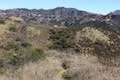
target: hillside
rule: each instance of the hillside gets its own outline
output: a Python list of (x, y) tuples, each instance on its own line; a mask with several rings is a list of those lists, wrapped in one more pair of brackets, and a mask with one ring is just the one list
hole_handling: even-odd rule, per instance
[(70, 8), (59, 7), (57, 8), (48, 10), (40, 9), (39, 10), (35, 9), (17, 9), (1, 10), (0, 13), (0, 80), (119, 80), (120, 78), (120, 50), (120, 19), (119, 10), (105, 15), (95, 14), (84, 11), (76, 10), (78, 9)]

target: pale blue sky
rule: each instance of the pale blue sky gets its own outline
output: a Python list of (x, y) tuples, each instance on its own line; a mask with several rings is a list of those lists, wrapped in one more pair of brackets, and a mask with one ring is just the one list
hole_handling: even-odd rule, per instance
[(41, 9), (39, 8), (49, 9), (57, 7), (64, 7), (62, 6), (66, 7), (69, 7), (76, 8), (80, 10), (84, 10), (89, 12), (98, 13), (105, 14), (115, 10), (120, 10), (120, 0), (0, 0), (0, 9), (5, 9), (20, 8), (28, 8), (32, 9), (34, 8)]

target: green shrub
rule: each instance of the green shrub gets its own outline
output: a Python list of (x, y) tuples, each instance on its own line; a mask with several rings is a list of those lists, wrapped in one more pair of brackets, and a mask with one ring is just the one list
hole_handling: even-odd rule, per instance
[(62, 76), (64, 80), (79, 80), (80, 78), (79, 77), (79, 73), (77, 72), (73, 72), (69, 70), (65, 72)]
[[(119, 55), (120, 51), (120, 46), (116, 45), (118, 44), (115, 44), (119, 42), (114, 43), (114, 44), (107, 45), (109, 44), (102, 43), (99, 41), (100, 42), (96, 42), (94, 46), (95, 48), (95, 53), (97, 56), (99, 60), (102, 64), (109, 65), (117, 65), (114, 63), (118, 61), (115, 61), (120, 57), (120, 53)], [(115, 62), (113, 62), (114, 59)], [(119, 64), (120, 64), (120, 63), (119, 62)]]
[(32, 62), (36, 61), (40, 59), (44, 59), (45, 58), (45, 54), (44, 54), (43, 50), (39, 49), (28, 49), (27, 53), (28, 52), (27, 54), (26, 52), (27, 56), (26, 54), (26, 59), (28, 59), (28, 61), (32, 61)]
[(31, 47), (26, 47), (28, 48), (22, 48), (14, 52), (14, 51), (10, 53), (8, 53), (5, 55), (3, 60), (1, 61), (6, 64), (8, 64), (5, 66), (8, 67), (6, 66), (9, 65), (17, 68), (18, 67), (24, 65), (25, 63), (38, 61), (39, 60), (45, 59), (45, 55), (43, 51), (44, 50), (39, 49), (35, 49)]
[(20, 48), (19, 44), (15, 43), (17, 42), (12, 43), (14, 42), (9, 42), (1, 48), (3, 48), (3, 49), (8, 51), (11, 50), (18, 50)]
[(5, 20), (2, 18), (0, 18), (0, 24), (5, 24)]
[(31, 44), (27, 42), (24, 42), (22, 43), (21, 44), (22, 47), (26, 47), (33, 46)]
[(15, 27), (11, 27), (10, 26), (9, 31), (14, 32), (16, 32), (16, 28)]
[(49, 37), (52, 42), (52, 45), (49, 47), (55, 49), (65, 50), (73, 47), (74, 45), (74, 36), (73, 32), (68, 29), (61, 29), (59, 30), (50, 30), (50, 37)]

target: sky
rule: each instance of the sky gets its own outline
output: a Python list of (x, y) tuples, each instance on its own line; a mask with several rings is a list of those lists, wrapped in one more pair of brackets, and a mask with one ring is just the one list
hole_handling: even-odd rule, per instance
[(120, 0), (0, 0), (0, 9), (9, 9), (18, 8), (22, 8), (37, 9), (42, 9), (40, 8), (45, 9), (50, 9), (58, 7), (62, 7), (75, 8), (77, 9), (86, 11), (96, 13), (102, 14), (106, 14), (113, 11), (118, 10), (120, 10)]

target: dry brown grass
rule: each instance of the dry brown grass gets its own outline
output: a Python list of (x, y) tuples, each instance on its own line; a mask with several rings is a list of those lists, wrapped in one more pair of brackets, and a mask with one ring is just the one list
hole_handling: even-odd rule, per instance
[(81, 30), (83, 31), (78, 31), (77, 33), (77, 37), (78, 39), (76, 40), (79, 40), (80, 37), (85, 37), (89, 39), (93, 42), (100, 41), (104, 42), (109, 43), (110, 41), (109, 37), (102, 32), (94, 28), (86, 27)]
[(11, 16), (8, 18), (13, 21), (18, 21), (19, 22), (23, 21), (23, 19), (19, 17)]
[[(27, 64), (20, 68), (16, 71), (15, 72), (7, 71), (7, 73), (2, 75), (0, 75), (0, 80), (64, 80), (64, 77), (61, 77), (67, 74), (68, 77), (69, 75), (69, 79), (66, 80), (120, 80), (120, 69), (119, 67), (111, 66), (112, 67), (103, 65), (98, 62), (98, 58), (96, 56), (88, 55), (86, 54), (85, 56), (84, 54), (78, 55), (74, 54), (68, 55), (67, 54), (55, 51), (49, 51), (50, 54), (45, 60), (36, 62), (37, 63), (31, 63)], [(68, 65), (69, 63), (69, 68), (65, 69), (63, 68), (62, 63), (65, 63), (63, 62), (67, 62)]]
[(48, 29), (43, 27), (37, 26), (31, 26), (27, 28), (27, 37), (29, 42), (36, 48), (40, 48), (45, 50), (46, 48), (47, 50), (48, 42), (49, 34)]
[[(73, 54), (69, 52), (63, 52), (48, 50), (48, 46), (49, 40), (48, 42), (49, 34), (49, 28), (44, 25), (40, 26), (41, 25), (30, 24), (32, 25), (27, 25), (27, 29), (25, 33), (27, 33), (24, 35), (27, 35), (26, 41), (33, 45), (31, 47), (38, 48), (45, 50), (46, 52), (47, 57), (43, 60), (40, 59), (40, 61), (34, 62), (29, 62), (20, 67), (16, 70), (13, 70), (13, 68), (8, 69), (1, 74), (0, 75), (0, 80), (120, 80), (120, 67), (118, 66), (110, 66), (104, 65), (100, 63), (97, 56), (89, 54), (83, 54), (86, 52), (84, 52), (80, 54), (73, 53)], [(21, 25), (22, 24), (17, 24), (14, 20), (19, 20), (18, 21), (21, 19), (15, 17), (11, 17), (12, 20), (7, 20), (6, 19), (5, 24), (0, 24), (0, 40), (1, 44), (3, 47), (7, 45), (7, 43), (15, 43), (14, 37), (19, 37), (17, 36), (23, 37), (22, 32), (20, 34), (19, 31), (15, 34), (14, 30), (12, 33), (9, 29), (10, 27), (18, 29)], [(78, 40), (78, 41), (84, 37), (89, 39), (92, 43), (93, 42), (99, 41), (108, 43), (110, 42), (110, 38), (107, 35), (100, 31), (94, 28), (86, 27), (87, 28), (83, 28), (82, 31), (78, 31), (76, 36), (76, 40)], [(2, 53), (7, 53), (7, 50), (1, 49), (0, 50), (0, 59), (5, 58), (4, 54)], [(10, 49), (9, 53), (13, 53), (15, 51), (11, 51)], [(38, 57), (38, 55), (34, 55), (33, 57)], [(31, 53), (27, 50), (26, 54), (27, 53)], [(5, 61), (9, 59), (7, 57)], [(112, 63), (116, 63), (118, 61), (116, 61)], [(64, 32), (68, 32), (67, 30)], [(105, 61), (101, 59), (101, 60), (105, 62)], [(0, 71), (1, 73), (1, 68)]]

